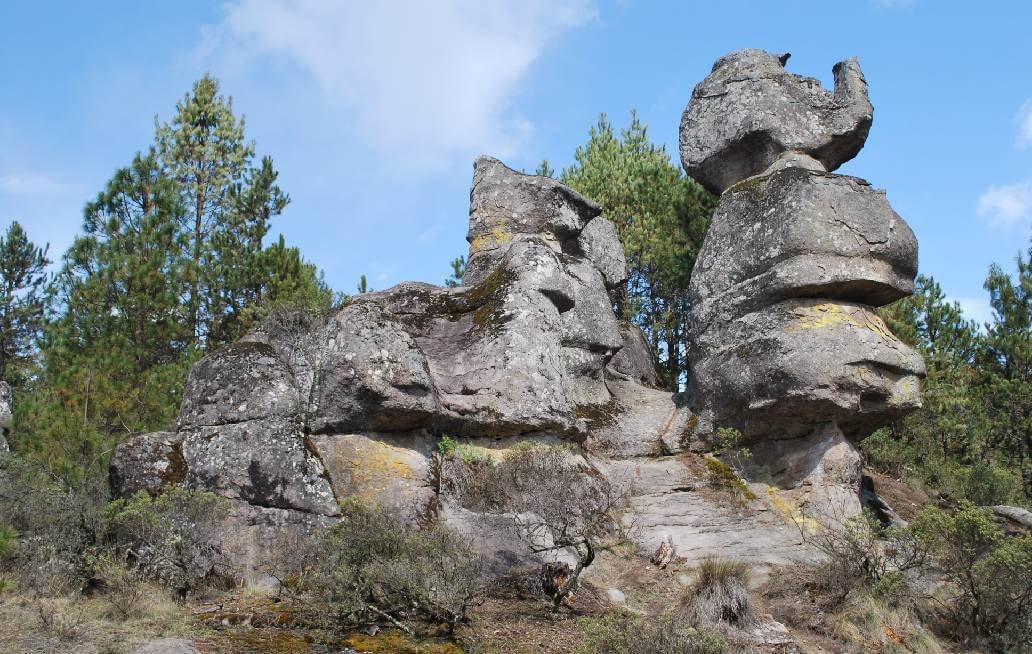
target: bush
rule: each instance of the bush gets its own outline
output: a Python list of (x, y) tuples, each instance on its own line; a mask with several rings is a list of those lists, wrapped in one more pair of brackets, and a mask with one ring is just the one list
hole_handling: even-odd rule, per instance
[(836, 597), (835, 605), (843, 602), (851, 591), (860, 587), (878, 586), (887, 593), (900, 591), (899, 579), (885, 579), (919, 567), (927, 560), (927, 548), (916, 537), (912, 530), (894, 527), (884, 528), (872, 513), (866, 511), (862, 514), (845, 519), (842, 523), (829, 526), (820, 526), (812, 532), (801, 526), (800, 531), (805, 542), (824, 554), (824, 560), (815, 568), (814, 585)]
[(584, 636), (586, 642), (579, 650), (580, 654), (722, 654), (729, 649), (728, 643), (719, 635), (685, 626), (673, 613), (651, 618), (626, 611), (621, 611), (579, 620), (578, 627)]
[(387, 622), (409, 631), (404, 622), (413, 619), (444, 623), (451, 629), (466, 617), (466, 612), (481, 596), (480, 559), (463, 538), (440, 525), (421, 530), (408, 526), (385, 508), (371, 507), (356, 501), (342, 502), (342, 520), (325, 535), (314, 558), (312, 570), (305, 576), (301, 590), (312, 602), (312, 613), (316, 620), (327, 618), (336, 626), (350, 627)]
[(80, 589), (89, 574), (83, 559), (96, 548), (100, 508), (104, 499), (66, 487), (39, 462), (13, 455), (0, 456), (0, 523), (9, 529), (7, 564), (24, 587), (43, 594), (59, 594)]
[(577, 562), (573, 568), (553, 561), (543, 567), (544, 588), (557, 608), (575, 589), (582, 571), (593, 563), (597, 551), (608, 547), (607, 540), (614, 535), (619, 525), (617, 514), (627, 503), (627, 497), (615, 488), (603, 475), (580, 460), (569, 447), (526, 443), (512, 448), (501, 461), (494, 465), (481, 466), (464, 489), (462, 499), (466, 505), (477, 510), (507, 513), (513, 516), (513, 529), (533, 554), (557, 556), (563, 550), (576, 552)]
[(748, 586), (750, 578), (750, 567), (742, 562), (729, 559), (712, 557), (704, 559), (697, 568), (698, 577), (689, 588), (684, 597), (685, 616), (689, 623), (696, 626), (712, 627), (722, 623), (738, 626), (747, 626), (752, 620), (750, 606)]
[(104, 531), (107, 539), (126, 562), (137, 567), (145, 574), (173, 590), (182, 597), (195, 588), (201, 580), (227, 572), (226, 558), (220, 547), (222, 526), (229, 509), (229, 501), (211, 493), (174, 487), (153, 498), (141, 490), (130, 498), (111, 501), (104, 510)]
[(484, 451), (469, 443), (460, 443), (446, 434), (441, 437), (437, 445), (438, 452), (445, 458), (457, 459), (468, 465), (483, 465), (492, 463), (492, 458)]
[(933, 506), (926, 506), (912, 523), (911, 528), (919, 541), (926, 547), (939, 570), (947, 578), (956, 594), (948, 605), (954, 619), (967, 627), (970, 633), (979, 635), (1000, 651), (1011, 651), (1032, 641), (1032, 535), (1026, 534), (1008, 538), (996, 524), (989, 512), (966, 501), (951, 515)]

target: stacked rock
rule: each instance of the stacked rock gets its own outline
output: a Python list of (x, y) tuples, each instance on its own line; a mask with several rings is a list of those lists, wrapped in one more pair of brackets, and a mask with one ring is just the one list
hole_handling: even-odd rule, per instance
[(690, 403), (700, 420), (697, 432), (704, 437), (720, 426), (736, 427), (752, 442), (799, 437), (832, 427), (857, 439), (920, 406), (919, 381), (925, 370), (920, 356), (894, 336), (873, 309), (911, 294), (917, 266), (917, 244), (913, 232), (888, 204), (885, 194), (862, 179), (829, 173), (856, 154), (865, 142), (873, 112), (858, 62), (854, 58), (835, 65), (835, 93), (825, 91), (817, 80), (788, 73), (783, 67), (788, 57), (750, 48), (719, 58), (709, 76), (696, 87), (680, 124), (681, 159), (686, 172), (705, 187), (721, 195), (691, 280), (692, 321)]

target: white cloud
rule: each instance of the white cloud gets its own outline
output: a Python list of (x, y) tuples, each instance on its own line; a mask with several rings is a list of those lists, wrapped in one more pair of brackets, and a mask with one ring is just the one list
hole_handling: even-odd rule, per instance
[(960, 305), (964, 318), (968, 320), (974, 320), (980, 328), (984, 323), (992, 321), (992, 308), (987, 299), (978, 297), (956, 297), (950, 299), (955, 301)]
[(30, 173), (6, 173), (0, 175), (0, 193), (15, 195), (44, 194), (53, 193), (66, 190), (65, 186), (46, 176)]
[(511, 110), (510, 102), (547, 46), (561, 33), (593, 19), (597, 13), (589, 0), (574, 0), (558, 5), (547, 0), (527, 0), (512, 3), (477, 0), (353, 2), (323, 2), (299, 0), (238, 0), (227, 5), (224, 22), (209, 33), (202, 53), (255, 66), (264, 57), (288, 59), (310, 74), (326, 97), (346, 111), (334, 124), (355, 133), (393, 164), (412, 170), (437, 167), (456, 157), (485, 152), (512, 155), (529, 138), (534, 126)]
[(1023, 104), (1016, 117), (1019, 132), (1017, 142), (1018, 147), (1025, 147), (1032, 146), (1032, 100), (1028, 100)]
[(1005, 185), (992, 185), (980, 196), (977, 207), (978, 215), (989, 220), (992, 225), (1008, 227), (1032, 222), (1032, 181), (1028, 181)]

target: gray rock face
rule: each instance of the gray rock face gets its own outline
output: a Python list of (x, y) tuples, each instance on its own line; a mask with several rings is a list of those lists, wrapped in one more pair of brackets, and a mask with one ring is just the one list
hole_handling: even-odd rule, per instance
[(808, 157), (825, 170), (831, 171), (855, 156), (863, 146), (872, 122), (873, 109), (868, 98), (867, 85), (856, 58), (840, 62), (834, 66), (835, 87), (833, 93), (826, 91), (817, 80), (789, 73), (784, 69), (789, 54), (778, 55), (755, 49), (742, 49), (717, 59), (711, 72), (695, 89), (682, 117), (680, 132), (680, 150), (682, 163), (687, 173), (712, 192), (719, 194), (732, 184), (763, 171), (776, 162), (783, 153), (792, 152)]
[(512, 243), (526, 236), (541, 238), (551, 242), (558, 242), (576, 238), (589, 221), (602, 212), (599, 206), (556, 180), (547, 177), (523, 175), (510, 169), (496, 159), (481, 156), (475, 163), (471, 196), (469, 230), (466, 240), (471, 244), (463, 281), (467, 285), (478, 285), (494, 270)]
[(11, 428), (12, 420), (12, 395), (10, 387), (6, 382), (0, 381), (0, 453), (9, 452), (9, 447), (6, 437)]
[(164, 638), (157, 640), (148, 642), (140, 646), (133, 650), (132, 654), (200, 654), (200, 650), (196, 646), (194, 642), (190, 640), (174, 638)]
[(261, 507), (296, 510), (323, 515), (338, 515), (339, 508), (321, 461), (313, 450), (308, 438), (294, 421), (279, 417), (266, 420), (241, 422), (227, 425), (199, 427), (183, 432), (182, 455), (186, 468), (185, 482), (188, 487), (211, 491), (232, 499), (240, 499)]
[(109, 478), (112, 495), (116, 497), (127, 497), (141, 490), (155, 496), (168, 486), (182, 483), (186, 477), (186, 464), (183, 457), (182, 444), (185, 434), (177, 432), (157, 432), (136, 436), (120, 444), (114, 452), (109, 471)]
[[(925, 371), (920, 357), (891, 333), (873, 309), (911, 294), (917, 267), (917, 242), (911, 230), (887, 203), (884, 192), (872, 189), (866, 181), (825, 172), (858, 152), (866, 136), (871, 114), (864, 80), (854, 59), (836, 66), (836, 95), (823, 91), (815, 81), (784, 73), (780, 59), (759, 50), (739, 51), (718, 61), (711, 76), (696, 88), (682, 124), (681, 141), (685, 169), (703, 183), (723, 191), (694, 270), (689, 292), (692, 308), (690, 397), (692, 409), (699, 414), (698, 434), (704, 438), (722, 425), (737, 427), (751, 441), (804, 437), (829, 424), (855, 440), (920, 406), (918, 383)], [(762, 147), (740, 147), (741, 143), (760, 143)]]
[[(142, 435), (121, 445), (112, 459), (112, 486), (121, 496), (141, 489), (153, 494), (174, 483), (213, 492), (231, 500), (235, 509), (225, 538), (243, 552), (235, 560), (253, 568), (262, 551), (246, 544), (248, 539), (268, 540), (276, 528), (293, 534), (315, 522), (331, 522), (339, 515), (338, 500), (352, 496), (393, 507), (414, 523), (432, 519), (442, 508), (438, 487), (433, 484), (435, 444), (442, 433), (484, 441), (530, 437), (584, 440), (593, 409), (614, 403), (605, 370), (628, 341), (637, 350), (617, 364), (631, 376), (656, 383), (640, 333), (627, 334), (615, 316), (608, 292), (627, 278), (624, 256), (615, 228), (601, 216), (599, 207), (553, 179), (522, 175), (487, 157), (476, 161), (471, 196), (468, 264), (464, 286), (452, 289), (411, 282), (354, 298), (320, 323), (279, 315), (239, 342), (203, 358), (189, 374), (177, 432)], [(660, 423), (638, 431), (660, 430), (669, 415), (670, 395), (655, 391), (659, 408), (647, 415)]]
[(202, 359), (191, 368), (186, 384), (179, 420), (179, 428), (221, 425), (273, 417), (291, 417), (299, 410), (299, 393), (290, 371), (272, 346), (266, 343), (242, 340)]

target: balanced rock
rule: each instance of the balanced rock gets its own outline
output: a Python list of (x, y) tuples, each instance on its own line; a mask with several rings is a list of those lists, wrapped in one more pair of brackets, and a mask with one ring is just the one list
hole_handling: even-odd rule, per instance
[(723, 425), (737, 428), (751, 441), (803, 437), (829, 425), (857, 439), (920, 406), (918, 383), (925, 370), (920, 356), (893, 335), (873, 309), (911, 294), (917, 267), (917, 241), (908, 226), (890, 207), (884, 194), (860, 179), (825, 172), (856, 154), (865, 139), (872, 115), (865, 84), (855, 59), (836, 65), (836, 95), (823, 91), (816, 82), (783, 72), (784, 57), (747, 49), (719, 59), (711, 76), (696, 88), (682, 124), (681, 143), (686, 171), (704, 184), (723, 191), (694, 270), (689, 291), (692, 308), (690, 397), (703, 437)]
[(718, 194), (736, 182), (764, 171), (786, 153), (795, 153), (797, 159), (809, 161), (808, 165), (828, 171), (833, 170), (856, 155), (864, 144), (872, 121), (873, 109), (867, 95), (867, 85), (856, 58), (840, 62), (833, 67), (835, 83), (834, 93), (825, 91), (818, 80), (789, 73), (785, 69), (789, 54), (774, 54), (756, 49), (742, 49), (719, 58), (709, 75), (694, 89), (691, 101), (683, 114), (680, 129), (680, 154), (685, 171), (711, 192)]

